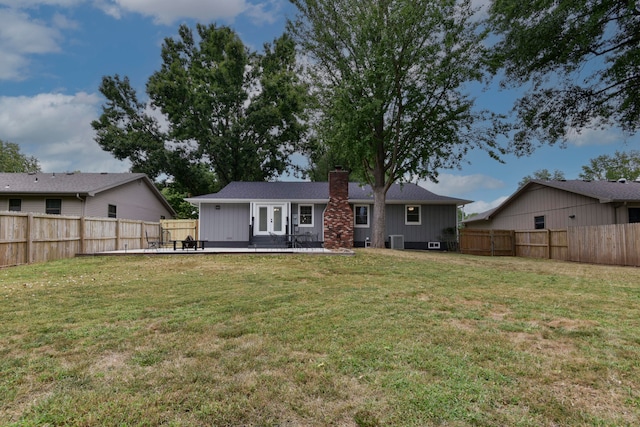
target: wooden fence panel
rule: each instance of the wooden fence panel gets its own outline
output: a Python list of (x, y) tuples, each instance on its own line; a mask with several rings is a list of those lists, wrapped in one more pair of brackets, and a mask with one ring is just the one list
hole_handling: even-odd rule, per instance
[(640, 266), (640, 224), (624, 224), (578, 227), (569, 227), (568, 232), (568, 241), (569, 245), (568, 260), (577, 262), (612, 265)]
[(82, 252), (86, 254), (117, 250), (119, 249), (116, 243), (118, 234), (117, 230), (118, 220), (110, 218), (84, 218), (84, 246)]
[(12, 214), (10, 215), (0, 215), (0, 267), (4, 266), (25, 264), (28, 263), (28, 215), (24, 214), (16, 215)]
[(34, 263), (72, 257), (80, 251), (79, 217), (64, 217), (48, 215), (31, 215), (31, 219), (30, 229), (31, 253), (29, 261)]
[(461, 253), (484, 256), (514, 256), (514, 236), (513, 231), (507, 230), (485, 230), (463, 229), (460, 234), (460, 249)]
[(162, 219), (160, 223), (163, 235), (162, 237), (162, 241), (183, 240), (188, 236), (192, 236), (194, 238), (198, 238), (198, 220), (194, 219), (184, 219), (178, 220)]
[(0, 267), (50, 261), (63, 258), (69, 258), (81, 253), (89, 254), (115, 250), (147, 248), (145, 230), (151, 239), (160, 239), (160, 224), (156, 223), (122, 219), (69, 217), (54, 215), (10, 212), (0, 212)]

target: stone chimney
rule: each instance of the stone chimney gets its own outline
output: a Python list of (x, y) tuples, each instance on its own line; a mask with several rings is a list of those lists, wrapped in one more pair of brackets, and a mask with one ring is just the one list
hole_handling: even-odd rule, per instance
[(337, 168), (329, 173), (329, 201), (324, 214), (324, 248), (331, 249), (352, 248), (354, 236), (354, 224), (353, 211), (348, 202), (349, 192), (349, 173), (340, 167), (335, 167)]

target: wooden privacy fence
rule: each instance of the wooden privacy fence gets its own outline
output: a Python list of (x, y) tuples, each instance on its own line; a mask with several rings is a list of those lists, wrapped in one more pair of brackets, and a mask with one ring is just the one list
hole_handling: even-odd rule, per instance
[(164, 242), (168, 242), (174, 240), (185, 240), (189, 236), (198, 239), (198, 220), (194, 219), (162, 219), (160, 223), (163, 235), (161, 240)]
[(107, 251), (147, 248), (147, 238), (158, 241), (160, 237), (160, 223), (121, 219), (76, 217), (30, 213), (0, 212), (0, 267), (41, 262), (73, 257), (77, 254), (89, 254)]
[(584, 263), (633, 266), (640, 266), (640, 223), (595, 226), (571, 227), (566, 230), (485, 230), (463, 229), (460, 233), (460, 249), (462, 253), (477, 255), (496, 256), (513, 256), (573, 261)]

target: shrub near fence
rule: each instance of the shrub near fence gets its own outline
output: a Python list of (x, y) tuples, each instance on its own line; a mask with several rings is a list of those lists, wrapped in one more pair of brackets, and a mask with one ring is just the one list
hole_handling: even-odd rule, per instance
[(57, 259), (73, 257), (77, 254), (90, 254), (113, 250), (137, 249), (146, 247), (146, 233), (150, 239), (160, 240), (160, 223), (120, 219), (73, 217), (28, 213), (0, 212), (0, 267), (49, 261)]

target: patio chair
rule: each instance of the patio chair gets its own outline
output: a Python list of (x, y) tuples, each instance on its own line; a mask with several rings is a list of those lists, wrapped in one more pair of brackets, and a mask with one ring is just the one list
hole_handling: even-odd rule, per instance
[(154, 249), (159, 250), (161, 243), (159, 240), (154, 240), (150, 239), (147, 231), (145, 231), (145, 235), (147, 243), (147, 249)]
[(273, 245), (278, 248), (285, 248), (289, 245), (288, 244), (286, 236), (280, 235), (278, 235), (272, 232), (269, 232), (272, 242)]

